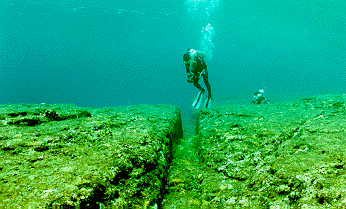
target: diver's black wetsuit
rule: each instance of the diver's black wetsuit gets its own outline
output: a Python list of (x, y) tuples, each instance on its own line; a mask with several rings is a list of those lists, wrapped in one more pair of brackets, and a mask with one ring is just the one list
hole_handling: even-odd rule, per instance
[(201, 75), (207, 88), (208, 92), (208, 97), (211, 98), (212, 98), (211, 89), (211, 87), (208, 80), (208, 75), (207, 66), (203, 58), (197, 56), (196, 60), (197, 64), (197, 66), (195, 72), (190, 71), (190, 64), (185, 64), (187, 74), (192, 73), (193, 73), (193, 82), (194, 86), (200, 90), (204, 93), (205, 91), (205, 89), (201, 87), (199, 83), (198, 82)]
[(268, 99), (264, 96), (263, 96), (261, 92), (255, 92), (253, 96), (253, 98), (252, 103), (255, 104), (267, 104), (269, 103), (269, 99)]

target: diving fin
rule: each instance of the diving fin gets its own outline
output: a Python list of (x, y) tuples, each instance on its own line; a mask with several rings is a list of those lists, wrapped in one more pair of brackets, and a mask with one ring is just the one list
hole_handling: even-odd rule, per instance
[(202, 102), (203, 93), (201, 90), (197, 95), (197, 96), (192, 105), (194, 108), (198, 109), (200, 106)]
[(209, 97), (207, 97), (206, 101), (205, 99), (204, 107), (206, 108), (210, 108), (211, 106), (211, 98)]

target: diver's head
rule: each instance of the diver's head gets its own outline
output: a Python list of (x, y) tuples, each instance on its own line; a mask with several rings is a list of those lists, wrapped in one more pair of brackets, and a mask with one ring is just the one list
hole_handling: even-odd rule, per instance
[(189, 54), (187, 53), (183, 55), (184, 64), (188, 64), (191, 58)]
[(187, 54), (188, 54), (192, 57), (198, 56), (196, 55), (198, 54), (197, 50), (193, 49), (188, 49)]

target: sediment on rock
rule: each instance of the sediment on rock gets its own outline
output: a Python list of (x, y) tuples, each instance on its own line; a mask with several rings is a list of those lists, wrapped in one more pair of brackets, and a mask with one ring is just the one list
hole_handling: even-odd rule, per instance
[(52, 105), (43, 104), (39, 105), (31, 104), (21, 105), (0, 105), (0, 207), (11, 208), (26, 207), (37, 208), (41, 207), (50, 208), (96, 208), (101, 206), (113, 208), (146, 208), (155, 207), (160, 204), (163, 194), (167, 170), (172, 157), (171, 153), (172, 147), (182, 136), (182, 127), (180, 113), (178, 107), (167, 105), (143, 105), (106, 108), (85, 108), (62, 104)]
[(345, 161), (346, 149), (344, 145), (346, 141), (346, 131), (345, 96), (325, 95), (314, 97), (306, 98), (292, 102), (264, 105), (226, 105), (200, 111), (198, 121), (198, 134), (193, 140), (194, 154), (197, 159), (183, 158), (173, 160), (172, 165), (168, 179), (167, 194), (162, 208), (308, 208), (346, 208), (346, 180)]

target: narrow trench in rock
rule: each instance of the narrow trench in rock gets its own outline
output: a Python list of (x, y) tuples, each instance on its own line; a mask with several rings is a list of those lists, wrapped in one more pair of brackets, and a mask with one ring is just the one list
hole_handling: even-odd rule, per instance
[(180, 139), (178, 144), (175, 145), (172, 151), (173, 153), (173, 158), (170, 166), (168, 171), (167, 184), (165, 190), (165, 195), (162, 202), (160, 208), (176, 208), (175, 202), (179, 202), (185, 198), (180, 195), (185, 192), (183, 191), (187, 189), (189, 190), (198, 188), (195, 185), (199, 184), (199, 182), (194, 182), (199, 178), (193, 178), (199, 175), (200, 171), (200, 164), (198, 156), (198, 149), (196, 149), (198, 145), (198, 137), (196, 134), (196, 128), (198, 112), (199, 111), (193, 110), (190, 112), (182, 112), (183, 132), (183, 138)]

